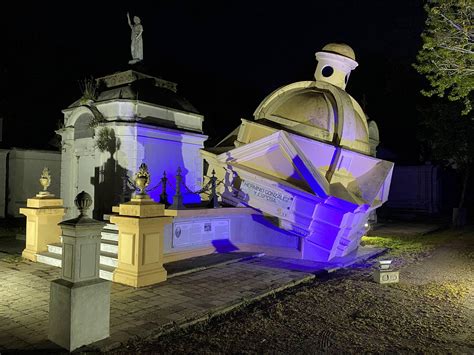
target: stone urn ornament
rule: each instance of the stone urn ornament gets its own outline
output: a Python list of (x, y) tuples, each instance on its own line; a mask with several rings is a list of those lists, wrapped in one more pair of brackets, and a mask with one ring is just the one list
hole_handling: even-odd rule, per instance
[(48, 168), (44, 167), (39, 180), (40, 184), (43, 188), (43, 190), (38, 193), (36, 197), (42, 198), (49, 197), (53, 197), (54, 195), (47, 191), (47, 190), (51, 183), (51, 176)]
[(92, 197), (87, 192), (83, 191), (77, 195), (74, 201), (74, 203), (79, 212), (79, 217), (82, 217), (87, 216), (87, 212), (90, 207), (92, 204)]
[(139, 191), (140, 192), (134, 194), (134, 198), (141, 199), (149, 199), (149, 197), (145, 190), (145, 189), (149, 184), (151, 179), (150, 178), (150, 173), (149, 173), (147, 165), (144, 163), (142, 163), (139, 168), (138, 172), (135, 174), (134, 181), (136, 187)]

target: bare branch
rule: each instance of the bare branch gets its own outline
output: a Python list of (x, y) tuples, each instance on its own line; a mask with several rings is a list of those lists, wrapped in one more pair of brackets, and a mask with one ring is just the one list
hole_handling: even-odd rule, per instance
[(447, 49), (447, 50), (459, 52), (467, 54), (474, 54), (474, 51), (470, 50), (462, 49), (464, 48), (455, 47), (451, 47), (443, 45), (439, 45), (440, 48)]
[(461, 32), (464, 32), (462, 27), (458, 25), (453, 21), (446, 16), (440, 11), (439, 13), (441, 17), (442, 17), (450, 24), (456, 29)]

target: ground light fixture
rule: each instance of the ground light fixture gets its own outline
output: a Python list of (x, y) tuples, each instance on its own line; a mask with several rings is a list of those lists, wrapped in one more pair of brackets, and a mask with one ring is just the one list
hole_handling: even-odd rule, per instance
[(392, 266), (392, 259), (385, 259), (383, 260), (379, 260), (376, 268), (374, 272), (374, 280), (378, 283), (382, 284), (399, 283), (399, 271), (394, 269)]

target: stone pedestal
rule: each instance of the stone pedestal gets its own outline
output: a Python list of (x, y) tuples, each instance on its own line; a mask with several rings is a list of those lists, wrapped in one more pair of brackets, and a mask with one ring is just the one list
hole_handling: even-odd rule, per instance
[(110, 221), (118, 226), (119, 238), (118, 265), (114, 273), (112, 281), (135, 287), (141, 287), (165, 281), (167, 278), (167, 273), (163, 266), (164, 236), (164, 226), (172, 221), (172, 217), (165, 217), (164, 204), (158, 204), (148, 199), (132, 199), (130, 202), (120, 205), (118, 209), (119, 215), (115, 216), (111, 216)]
[[(101, 233), (104, 223), (89, 218), (81, 210), (88, 208), (76, 203), (81, 212), (79, 217), (59, 223), (62, 229), (63, 247), (61, 279), (52, 281), (51, 286), (49, 314), (49, 326), (48, 339), (70, 351), (105, 338), (109, 336), (110, 316), (110, 282), (99, 279), (99, 266)], [(92, 200), (88, 194), (82, 193), (89, 197), (89, 207)]]
[(50, 293), (49, 324), (49, 329), (48, 338), (55, 343), (68, 350), (71, 351), (80, 347), (103, 339), (109, 337), (110, 311), (110, 289), (111, 285), (110, 281), (99, 279), (77, 283), (73, 283), (62, 279), (58, 279), (51, 282)]
[(62, 199), (51, 197), (39, 197), (27, 199), (27, 208), (20, 208), (20, 213), (27, 217), (26, 228), (26, 246), (22, 254), (23, 257), (32, 261), (37, 261), (37, 253), (47, 251), (47, 245), (60, 242), (61, 228), (57, 225), (62, 219), (65, 213), (65, 208), (62, 207), (63, 203)]

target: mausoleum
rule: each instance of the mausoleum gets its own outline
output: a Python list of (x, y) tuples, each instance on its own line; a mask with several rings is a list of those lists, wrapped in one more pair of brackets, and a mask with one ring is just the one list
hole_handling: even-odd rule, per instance
[[(174, 83), (133, 70), (124, 71), (97, 79), (91, 89), (94, 95), (86, 95), (64, 110), (64, 128), (58, 131), (62, 138), (61, 197), (66, 208), (66, 219), (77, 215), (73, 202), (75, 196), (83, 190), (93, 197), (94, 218), (102, 219), (105, 213), (111, 216), (103, 231), (100, 249), (100, 277), (138, 287), (166, 280), (166, 263), (216, 252), (247, 251), (312, 261), (335, 262), (356, 252), (371, 214), (387, 200), (394, 163), (375, 158), (380, 133), (374, 120), (369, 122), (361, 106), (345, 90), (351, 71), (358, 66), (353, 50), (345, 44), (330, 44), (315, 54), (318, 61), (314, 80), (298, 82), (283, 86), (266, 97), (255, 110), (254, 120), (242, 119), (242, 123), (215, 147), (203, 148), (206, 136), (202, 134), (203, 118), (188, 101), (179, 95)], [(56, 242), (47, 241), (47, 250), (31, 249), (32, 259), (61, 267), (62, 244), (58, 234)], [(197, 202), (205, 196), (193, 193), (210, 184), (218, 191), (213, 196), (211, 208), (191, 208), (189, 202)], [(171, 207), (158, 203), (163, 186), (169, 191)], [(141, 183), (140, 193), (131, 198), (133, 175)], [(159, 188), (144, 188), (158, 184), (164, 170), (168, 172), (169, 181)], [(181, 167), (182, 175), (174, 174)]]
[[(130, 187), (127, 181), (138, 169), (141, 163), (146, 163), (155, 179), (151, 184), (157, 184), (164, 171), (175, 172), (178, 166), (182, 168), (184, 181), (191, 190), (198, 190), (202, 184), (202, 160), (199, 155), (207, 136), (203, 135), (202, 126), (204, 118), (185, 98), (179, 95), (176, 83), (165, 80), (133, 70), (127, 70), (103, 77), (88, 83), (85, 95), (63, 110), (65, 126), (56, 132), (62, 136), (61, 182), (61, 194), (66, 210), (66, 219), (77, 215), (73, 202), (76, 195), (82, 191), (89, 193), (94, 199), (92, 209), (94, 218), (102, 220), (104, 213), (110, 213), (113, 206), (130, 198)], [(188, 194), (184, 196), (185, 202), (199, 202), (199, 195)], [(149, 193), (154, 199), (159, 200), (160, 189), (155, 189)], [(171, 195), (173, 192), (174, 178), (172, 174), (169, 181)]]
[[(254, 113), (254, 121), (243, 119), (241, 125), (215, 148), (207, 149), (202, 152), (206, 167), (217, 172), (218, 178), (226, 181), (221, 189), (222, 201), (233, 206), (250, 206), (273, 218), (275, 226), (292, 233), (295, 237), (285, 247), (304, 259), (323, 261), (345, 256), (357, 249), (370, 213), (387, 200), (393, 167), (393, 163), (373, 157), (378, 140), (378, 130), (374, 122), (369, 126), (366, 116), (358, 103), (345, 90), (351, 71), (358, 66), (353, 50), (345, 44), (327, 44), (316, 56), (318, 63), (315, 73), (315, 80), (292, 83), (276, 90), (264, 99)], [(262, 236), (257, 235), (246, 243), (264, 244), (273, 243)]]

